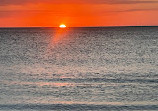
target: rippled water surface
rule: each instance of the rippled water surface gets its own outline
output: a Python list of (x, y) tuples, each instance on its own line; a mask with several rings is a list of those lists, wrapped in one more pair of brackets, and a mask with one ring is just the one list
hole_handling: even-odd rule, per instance
[(108, 27), (106, 28), (66, 28), (64, 29), (54, 28), (0, 28), (0, 110), (22, 110), (26, 111), (30, 110), (34, 111), (41, 110), (113, 110), (158, 110), (158, 27)]

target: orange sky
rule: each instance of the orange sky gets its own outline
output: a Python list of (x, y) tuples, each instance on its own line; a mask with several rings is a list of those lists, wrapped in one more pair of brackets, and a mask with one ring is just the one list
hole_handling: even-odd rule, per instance
[(65, 24), (70, 27), (75, 26), (75, 27), (82, 26), (113, 26), (146, 25), (158, 25), (158, 0), (75, 0), (22, 0), (0, 0), (0, 27), (39, 27), (39, 26), (46, 27), (55, 27), (60, 25), (61, 24)]

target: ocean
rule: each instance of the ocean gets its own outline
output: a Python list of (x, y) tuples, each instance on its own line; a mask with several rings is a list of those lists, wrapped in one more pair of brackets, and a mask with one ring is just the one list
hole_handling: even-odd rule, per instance
[(158, 27), (77, 27), (70, 27), (68, 28), (0, 28), (0, 110), (7, 111), (48, 111), (52, 110), (61, 111), (69, 110), (74, 111), (85, 111), (89, 110), (104, 111), (131, 111), (135, 110), (140, 111), (149, 111), (158, 110)]

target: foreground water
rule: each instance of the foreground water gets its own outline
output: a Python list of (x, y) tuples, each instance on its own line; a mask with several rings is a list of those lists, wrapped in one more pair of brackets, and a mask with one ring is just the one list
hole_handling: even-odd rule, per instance
[(54, 28), (0, 28), (0, 110), (21, 110), (26, 111), (30, 110), (34, 111), (41, 110), (148, 110), (158, 110), (158, 27), (108, 27), (106, 28), (66, 28), (64, 29)]

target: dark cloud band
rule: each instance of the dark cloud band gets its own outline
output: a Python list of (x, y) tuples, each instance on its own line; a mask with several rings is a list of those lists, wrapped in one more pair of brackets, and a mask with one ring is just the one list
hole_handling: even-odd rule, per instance
[(27, 4), (42, 3), (47, 3), (58, 4), (73, 3), (78, 3), (93, 4), (133, 4), (148, 3), (158, 3), (158, 0), (82, 0), (78, 1), (72, 0), (0, 0), (0, 5), (16, 5)]

